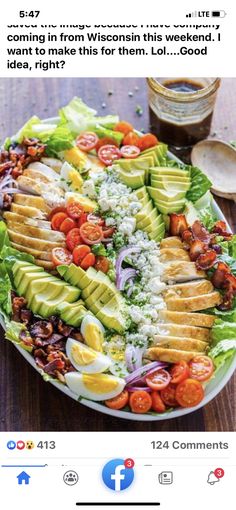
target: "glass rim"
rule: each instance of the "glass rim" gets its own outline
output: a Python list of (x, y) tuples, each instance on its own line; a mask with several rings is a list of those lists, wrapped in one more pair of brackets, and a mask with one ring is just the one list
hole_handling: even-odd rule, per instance
[[(202, 98), (206, 98), (215, 92), (220, 86), (221, 78), (214, 78), (210, 84), (203, 88), (196, 91), (190, 92), (182, 92), (174, 91), (173, 89), (169, 89), (163, 85), (155, 78), (147, 78), (147, 82), (151, 89), (168, 100), (182, 103), (192, 101), (196, 101)], [(169, 77), (169, 80), (174, 79), (176, 78)], [(177, 78), (181, 81), (181, 76)], [(188, 80), (192, 78), (188, 77)]]

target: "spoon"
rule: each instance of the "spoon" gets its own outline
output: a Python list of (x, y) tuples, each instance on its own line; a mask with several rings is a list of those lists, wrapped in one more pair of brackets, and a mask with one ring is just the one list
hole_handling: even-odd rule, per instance
[(191, 154), (191, 160), (193, 165), (198, 167), (208, 176), (212, 183), (211, 189), (213, 193), (221, 197), (233, 200), (236, 202), (236, 150), (229, 144), (220, 140), (205, 140), (196, 144), (193, 148)]

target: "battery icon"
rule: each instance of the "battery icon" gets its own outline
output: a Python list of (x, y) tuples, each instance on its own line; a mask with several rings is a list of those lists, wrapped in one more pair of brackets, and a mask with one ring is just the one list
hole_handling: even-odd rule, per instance
[(220, 10), (218, 11), (212, 11), (211, 14), (212, 17), (218, 17), (222, 18), (226, 16), (226, 12), (224, 10)]

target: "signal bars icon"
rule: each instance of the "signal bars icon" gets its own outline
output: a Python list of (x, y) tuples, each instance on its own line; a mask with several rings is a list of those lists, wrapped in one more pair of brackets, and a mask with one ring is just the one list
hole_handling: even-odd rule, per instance
[(218, 17), (223, 18), (226, 16), (226, 12), (222, 10), (218, 10), (220, 11), (194, 11), (190, 13), (186, 14), (186, 18), (199, 17)]

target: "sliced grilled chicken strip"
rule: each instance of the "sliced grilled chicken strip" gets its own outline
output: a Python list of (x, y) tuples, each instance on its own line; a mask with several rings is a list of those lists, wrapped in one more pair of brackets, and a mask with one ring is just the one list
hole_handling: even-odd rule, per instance
[(47, 177), (51, 180), (53, 181), (57, 181), (61, 178), (60, 177), (56, 171), (55, 171), (49, 166), (41, 162), (35, 162), (29, 164), (26, 170), (30, 169), (35, 171)]
[(162, 361), (170, 363), (176, 363), (182, 360), (188, 362), (194, 357), (201, 354), (203, 355), (205, 354), (204, 350), (203, 352), (195, 351), (186, 351), (175, 349), (167, 349), (160, 347), (151, 347), (146, 351), (145, 356), (148, 359), (154, 361), (159, 360), (157, 361)]
[(187, 312), (193, 312), (206, 309), (211, 308), (220, 304), (222, 299), (220, 293), (216, 291), (210, 293), (186, 298), (176, 297), (172, 297), (166, 300), (167, 309), (172, 311)]
[(188, 261), (190, 260), (189, 255), (187, 251), (181, 248), (165, 248), (160, 250), (160, 260), (162, 263), (166, 263), (170, 261), (184, 260)]
[(202, 280), (190, 282), (189, 282), (181, 284), (171, 285), (168, 286), (163, 293), (165, 299), (168, 299), (175, 296), (178, 297), (187, 297), (198, 296), (202, 294), (206, 294), (211, 292), (215, 289), (214, 288), (212, 284), (209, 280)]
[(31, 248), (17, 244), (18, 243), (11, 242), (11, 246), (19, 251), (24, 252), (30, 254), (36, 258), (39, 259), (43, 260), (50, 261), (52, 260), (52, 256), (50, 251), (42, 251)]
[(50, 271), (51, 270), (55, 269), (55, 265), (51, 262), (39, 259), (35, 259), (35, 263), (39, 266), (43, 267), (45, 269)]
[(155, 338), (155, 346), (158, 347), (169, 349), (174, 349), (186, 351), (197, 351), (201, 352), (206, 351), (207, 346), (208, 348), (208, 343), (197, 339), (187, 338), (189, 337), (184, 337), (166, 336), (156, 335)]
[(46, 214), (49, 214), (51, 210), (51, 208), (50, 208), (42, 197), (38, 197), (33, 195), (28, 195), (17, 193), (14, 196), (14, 204), (16, 204), (22, 206), (26, 206), (33, 207), (40, 210), (41, 211)]
[(34, 181), (39, 183), (50, 184), (54, 183), (54, 180), (46, 175), (42, 173), (37, 171), (30, 168), (28, 168), (24, 170), (23, 176), (34, 180)]
[(21, 224), (33, 226), (44, 229), (51, 230), (51, 224), (49, 221), (27, 217), (25, 216), (8, 211), (3, 214), (3, 216), (8, 224), (12, 223), (12, 225), (16, 223)]
[(55, 247), (64, 247), (65, 243), (60, 241), (56, 242), (53, 242), (48, 240), (40, 239), (36, 239), (16, 232), (8, 228), (8, 233), (11, 241), (15, 243), (19, 244), (22, 246), (24, 246), (38, 250), (47, 251), (51, 251)]
[(183, 325), (186, 325), (207, 328), (211, 328), (214, 324), (216, 317), (212, 315), (208, 314), (200, 313), (192, 313), (180, 312), (165, 310), (161, 310), (159, 313), (159, 318), (165, 322)]
[(11, 206), (11, 212), (19, 215), (24, 216), (28, 218), (36, 219), (47, 220), (47, 214), (44, 212), (34, 207), (19, 205), (13, 202)]
[(63, 163), (60, 160), (55, 158), (51, 158), (43, 157), (42, 159), (41, 157), (41, 162), (53, 169), (57, 174), (60, 174), (61, 168)]
[(170, 248), (179, 248), (183, 249), (183, 244), (180, 238), (179, 237), (171, 236), (173, 237), (164, 238), (160, 243), (160, 247), (161, 249)]
[(48, 241), (57, 242), (64, 242), (65, 240), (65, 235), (61, 232), (54, 231), (40, 228), (28, 225), (21, 224), (15, 223), (11, 221), (8, 221), (7, 224), (11, 230), (17, 233), (38, 239), (43, 239)]
[(182, 261), (176, 261), (178, 262), (173, 262), (168, 265), (165, 269), (162, 276), (162, 280), (165, 282), (174, 283), (174, 282), (179, 283), (198, 279), (205, 278), (205, 271), (197, 270), (196, 266), (194, 262)]
[(208, 329), (194, 326), (175, 324), (168, 323), (164, 323), (164, 324), (157, 325), (161, 335), (167, 335), (179, 337), (187, 337), (204, 341), (206, 341), (206, 342), (210, 340), (210, 333)]

